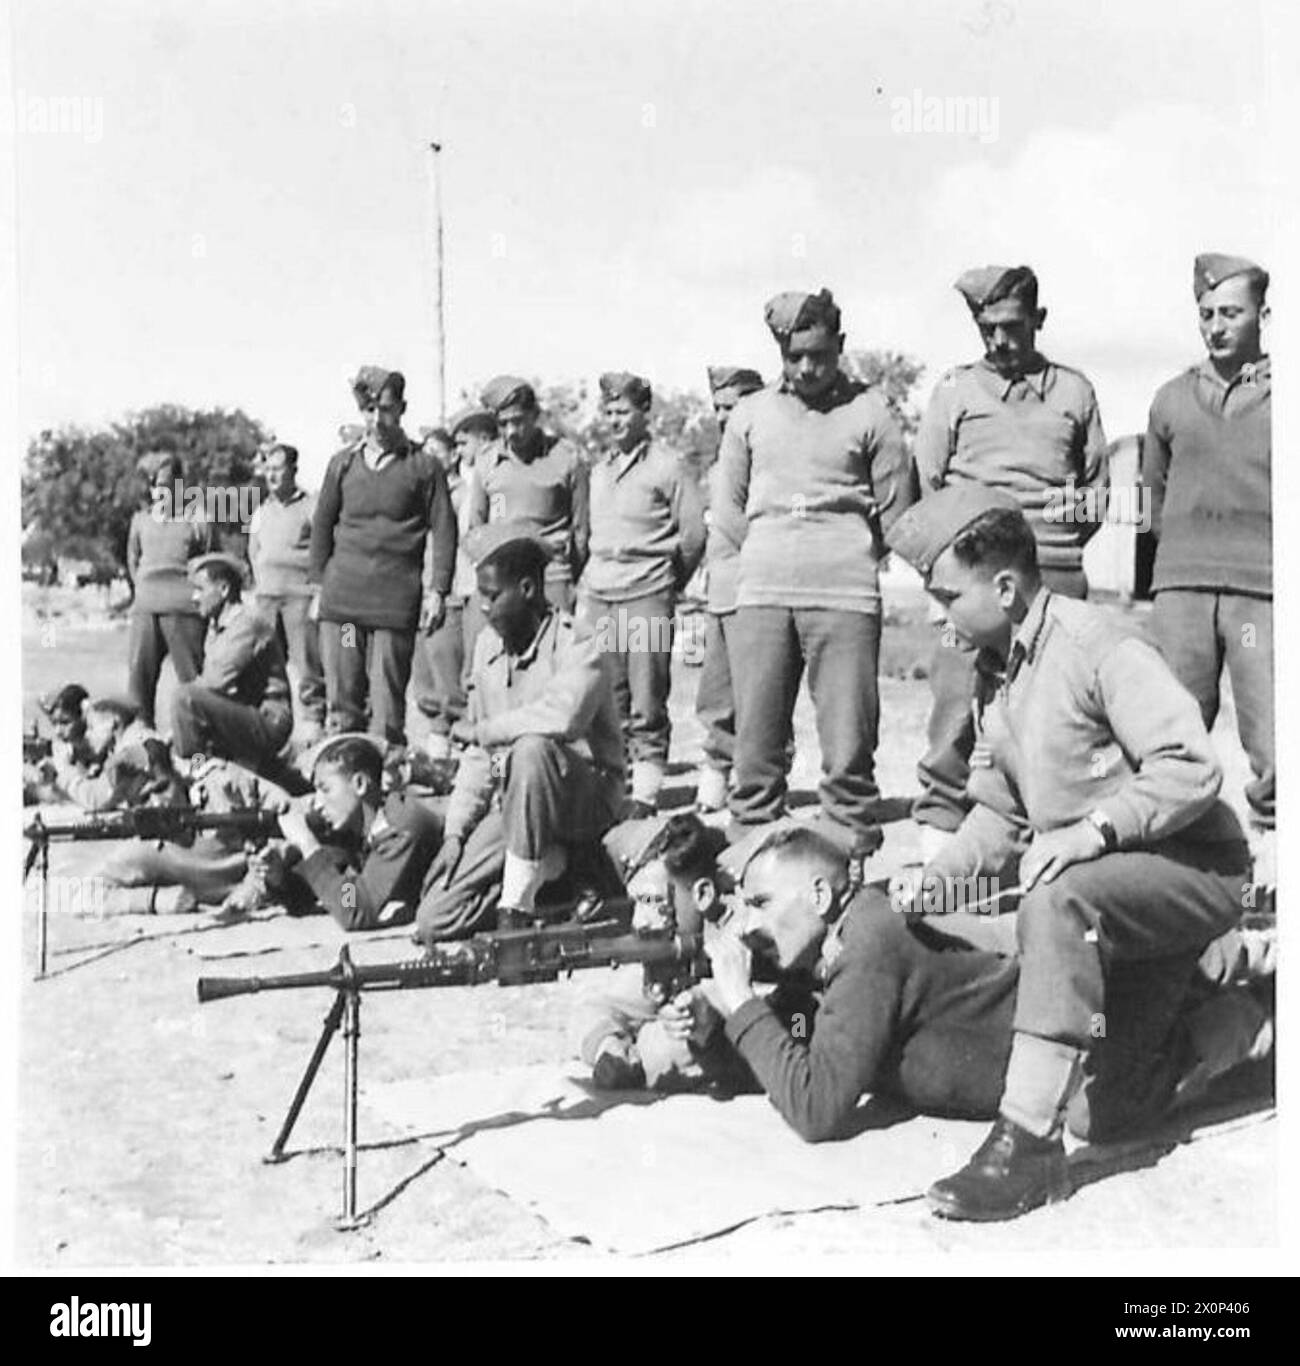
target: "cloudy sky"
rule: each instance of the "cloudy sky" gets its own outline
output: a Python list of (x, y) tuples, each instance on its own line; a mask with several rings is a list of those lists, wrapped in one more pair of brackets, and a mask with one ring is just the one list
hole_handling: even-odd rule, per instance
[[(13, 0), (10, 31), (18, 256), (19, 435), (64, 422), (97, 422), (157, 401), (244, 406), (321, 468), (339, 422), (351, 418), (346, 376), (364, 361), (407, 370), (412, 427), (433, 419), (432, 245), (427, 140), (443, 140), (449, 393), (506, 369), (561, 380), (631, 367), (670, 387), (701, 387), (705, 364), (727, 360), (774, 368), (761, 303), (775, 290), (830, 285), (842, 302), (851, 345), (900, 347), (925, 361), (928, 385), (946, 365), (972, 357), (977, 339), (951, 280), (968, 264), (1034, 264), (1050, 314), (1043, 349), (1093, 376), (1111, 435), (1140, 429), (1154, 385), (1199, 354), (1189, 280), (1193, 253), (1209, 247), (1275, 259), (1270, 110), (1263, 85), (1279, 7), (1186, 0), (1100, 6), (1095, 0), (873, 0), (873, 4), (760, 0), (339, 2), (212, 0), (185, 7), (134, 0)], [(983, 100), (979, 127), (915, 128), (912, 114), (965, 98)]]

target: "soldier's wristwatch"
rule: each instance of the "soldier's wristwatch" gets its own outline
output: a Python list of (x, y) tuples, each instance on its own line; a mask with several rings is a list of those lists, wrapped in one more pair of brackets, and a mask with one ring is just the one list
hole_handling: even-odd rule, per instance
[(1085, 819), (1090, 824), (1101, 834), (1104, 842), (1104, 852), (1114, 852), (1118, 847), (1118, 836), (1114, 824), (1104, 812), (1098, 809), (1089, 813)]

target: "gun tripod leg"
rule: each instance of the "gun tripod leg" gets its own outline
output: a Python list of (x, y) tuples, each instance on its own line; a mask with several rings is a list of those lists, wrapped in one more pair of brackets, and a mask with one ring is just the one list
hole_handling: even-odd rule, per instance
[(285, 1160), (283, 1151), (326, 1053), (330, 1041), (339, 1028), (344, 1016), (346, 992), (341, 990), (336, 992), (335, 999), (325, 1018), (322, 1030), (296, 1091), (285, 1119), (269, 1151), (262, 1157), (266, 1164), (275, 1164)]
[(339, 994), (346, 996), (343, 1029), (346, 1048), (345, 1055), (344, 1113), (345, 1125), (343, 1212), (335, 1222), (335, 1227), (342, 1231), (354, 1230), (369, 1224), (369, 1217), (357, 1214), (358, 1113), (358, 1060), (360, 1029), (360, 992), (355, 990)]

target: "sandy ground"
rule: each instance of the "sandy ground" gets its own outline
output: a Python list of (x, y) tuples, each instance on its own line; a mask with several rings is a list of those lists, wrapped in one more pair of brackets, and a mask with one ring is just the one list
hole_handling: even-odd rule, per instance
[[(565, 1259), (588, 1262), (594, 1249), (565, 1238), (425, 1140), (400, 1139), (364, 1107), (364, 1083), (564, 1059), (564, 1023), (574, 994), (602, 974), (547, 985), (398, 992), (364, 998), (361, 1206), (374, 1214), (367, 1229), (342, 1235), (330, 1224), (341, 1195), (342, 1054), (335, 1043), (280, 1166), (262, 1164), (331, 1001), (327, 991), (269, 993), (198, 1006), (193, 985), (199, 975), (279, 974), (327, 967), (344, 937), (327, 919), (278, 919), (213, 930), (197, 920), (85, 919), (65, 914), (52, 917), (50, 978), (24, 984), (21, 1008), (17, 1263), (29, 1267)], [(948, 1253), (950, 1263), (977, 1254), (1145, 1248), (1266, 1247), (1276, 1243), (1276, 1129), (1263, 1102), (1238, 1105), (1210, 1138), (1122, 1156), (1066, 1203), (1005, 1226), (973, 1227), (935, 1222), (915, 1200), (884, 1210), (770, 1216), (705, 1243), (650, 1259), (685, 1266), (697, 1258), (843, 1256), (886, 1251)], [(879, 777), (886, 796), (910, 793), (928, 703), (926, 684), (912, 679), (926, 639), (914, 596), (903, 594), (887, 637)], [(74, 677), (105, 690), (120, 688), (124, 675), (124, 630), (95, 628), (61, 617), (24, 634), (24, 697), (28, 704), (45, 687)], [(676, 679), (674, 756), (684, 762), (675, 793), (685, 800), (700, 737), (691, 710), (696, 673), (683, 667)], [(796, 718), (801, 747), (794, 785), (811, 790), (817, 765), (806, 696)], [(874, 875), (913, 855), (916, 832), (907, 821), (892, 827)], [(1244, 770), (1227, 714), (1217, 730), (1229, 768), (1228, 795), (1238, 800)], [(406, 957), (408, 942), (398, 934), (354, 945), (359, 961)], [(27, 962), (34, 953), (34, 916), (25, 916)]]

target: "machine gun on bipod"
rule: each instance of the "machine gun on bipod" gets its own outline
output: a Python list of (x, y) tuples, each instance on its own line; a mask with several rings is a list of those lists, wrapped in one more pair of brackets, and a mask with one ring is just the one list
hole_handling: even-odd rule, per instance
[(284, 1121), (264, 1161), (272, 1164), (284, 1160), (284, 1149), (334, 1034), (342, 1027), (344, 1038), (344, 1208), (335, 1226), (353, 1230), (367, 1221), (357, 1214), (357, 1126), (360, 1005), (362, 992), (480, 985), (491, 981), (507, 987), (554, 980), (575, 970), (635, 962), (681, 968), (679, 982), (710, 975), (701, 940), (693, 936), (646, 936), (628, 933), (622, 920), (603, 920), (479, 934), (465, 941), (436, 945), (416, 959), (372, 965), (355, 965), (345, 944), (335, 965), (328, 970), (269, 977), (200, 977), (197, 983), (198, 1000), (204, 1002), (265, 991), (325, 987), (336, 995)]
[(87, 814), (67, 820), (46, 822), (39, 814), (24, 828), (24, 837), (29, 841), (23, 876), (25, 882), (34, 867), (39, 866), (40, 886), (38, 910), (38, 980), (46, 975), (48, 948), (49, 847), (51, 843), (137, 839), (152, 841), (175, 841), (208, 831), (225, 831), (249, 840), (263, 840), (279, 834), (278, 814), (268, 809), (252, 807), (212, 813), (200, 807), (148, 805)]

